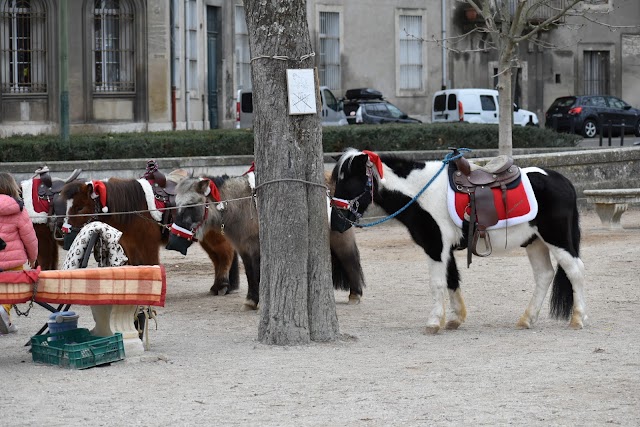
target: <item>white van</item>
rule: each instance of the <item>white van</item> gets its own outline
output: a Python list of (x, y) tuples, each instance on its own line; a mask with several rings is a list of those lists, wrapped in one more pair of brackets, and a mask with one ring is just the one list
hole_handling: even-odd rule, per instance
[[(328, 87), (322, 85), (320, 88), (322, 107), (320, 114), (323, 126), (339, 126), (348, 125), (347, 119), (343, 110), (343, 103), (336, 98)], [(236, 128), (252, 128), (253, 118), (253, 112), (252, 91), (238, 90), (237, 94), (236, 113)]]
[[(489, 89), (449, 89), (436, 92), (433, 97), (432, 114), (432, 123), (447, 122), (458, 122), (481, 123), (495, 124), (499, 123), (498, 91)], [(514, 104), (514, 125), (527, 126), (538, 126), (539, 124), (537, 115), (535, 113), (519, 108)]]

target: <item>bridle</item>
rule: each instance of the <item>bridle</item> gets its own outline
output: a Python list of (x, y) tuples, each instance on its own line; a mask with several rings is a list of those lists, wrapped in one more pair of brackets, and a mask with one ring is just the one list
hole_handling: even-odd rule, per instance
[(64, 222), (61, 228), (62, 233), (70, 233), (74, 231), (79, 232), (83, 227), (92, 222), (98, 221), (98, 217), (96, 214), (100, 212), (100, 207), (98, 199), (94, 199), (94, 211), (91, 216), (87, 215), (81, 215), (89, 218), (79, 227), (75, 227), (68, 223), (68, 218), (65, 218)]
[[(371, 196), (371, 201), (373, 201), (374, 190), (373, 181), (373, 170), (371, 164), (368, 163), (366, 167), (367, 182), (363, 191), (363, 192), (354, 198), (349, 200), (333, 197), (331, 197), (331, 206), (336, 208), (337, 214), (343, 219), (350, 223), (355, 225), (362, 216), (363, 214), (359, 213), (360, 199), (368, 194)], [(347, 211), (354, 215), (356, 221), (353, 221), (347, 218), (342, 211)]]
[(188, 230), (175, 224), (175, 222), (171, 224), (170, 232), (175, 235), (186, 239), (190, 241), (196, 242), (199, 240), (195, 236), (197, 232), (206, 222), (208, 218), (210, 206), (208, 202), (204, 206), (204, 212), (202, 220), (193, 224), (191, 228)]

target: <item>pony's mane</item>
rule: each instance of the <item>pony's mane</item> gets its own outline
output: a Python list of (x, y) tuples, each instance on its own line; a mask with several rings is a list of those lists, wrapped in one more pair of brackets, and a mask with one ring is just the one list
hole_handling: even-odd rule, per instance
[(233, 199), (250, 196), (251, 192), (248, 176), (244, 175), (236, 176), (231, 177), (227, 175), (223, 175), (222, 177), (214, 177), (214, 182), (220, 191), (223, 200)]
[(230, 177), (226, 174), (219, 176), (205, 176), (205, 178), (206, 178), (214, 182), (214, 183), (219, 189), (223, 186), (226, 181), (230, 179)]
[[(126, 179), (112, 178), (104, 182), (107, 189), (107, 205), (111, 213), (120, 212), (129, 212), (143, 210), (148, 210), (146, 196), (142, 187), (138, 181), (134, 179)], [(134, 215), (127, 215), (125, 216), (118, 216), (119, 220), (126, 222)]]
[[(354, 148), (348, 148), (341, 156), (338, 160), (336, 166), (333, 171), (331, 177), (332, 182), (337, 182), (340, 171), (345, 167), (348, 173), (351, 169), (351, 164), (354, 158), (361, 155), (366, 155), (361, 151)], [(375, 179), (379, 181), (381, 178), (377, 169), (371, 162), (370, 160), (367, 160), (367, 164), (372, 167), (372, 169)], [(384, 155), (379, 158), (386, 160), (393, 159), (397, 159), (401, 160), (403, 159), (394, 155)]]
[[(238, 176), (230, 176), (225, 174), (220, 176), (205, 176), (201, 177), (213, 181), (220, 191), (223, 200), (244, 197), (250, 194), (248, 179), (246, 175)], [(187, 178), (178, 184), (177, 189), (178, 194), (183, 197), (190, 193), (195, 193), (194, 187), (200, 178)], [(186, 201), (186, 203), (195, 203), (195, 200), (191, 199)]]
[(339, 173), (342, 169), (346, 162), (347, 171), (351, 170), (350, 169), (353, 158), (359, 155), (364, 154), (361, 151), (354, 148), (347, 148), (337, 161), (337, 163), (332, 172), (331, 177), (332, 182), (337, 182)]

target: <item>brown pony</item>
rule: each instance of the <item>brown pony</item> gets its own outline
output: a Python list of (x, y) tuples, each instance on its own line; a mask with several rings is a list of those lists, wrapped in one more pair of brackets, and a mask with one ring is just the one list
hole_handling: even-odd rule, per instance
[[(122, 246), (129, 260), (129, 265), (159, 265), (159, 247), (167, 242), (169, 233), (165, 225), (159, 223), (159, 211), (155, 209), (153, 195), (149, 195), (150, 185), (144, 180), (112, 178), (106, 181), (81, 182), (75, 181), (65, 185), (61, 194), (67, 202), (68, 225), (77, 230), (90, 221), (101, 221), (120, 230), (123, 234), (119, 242)], [(215, 294), (236, 290), (239, 285), (239, 273), (237, 257), (232, 246), (220, 232), (212, 230), (205, 234), (200, 242), (213, 263), (215, 268), (215, 279), (211, 291)]]
[(58, 266), (59, 248), (61, 242), (57, 241), (54, 235), (55, 231), (51, 230), (48, 224), (34, 224), (33, 225), (38, 241), (38, 250), (37, 265), (41, 267), (42, 270), (56, 270)]

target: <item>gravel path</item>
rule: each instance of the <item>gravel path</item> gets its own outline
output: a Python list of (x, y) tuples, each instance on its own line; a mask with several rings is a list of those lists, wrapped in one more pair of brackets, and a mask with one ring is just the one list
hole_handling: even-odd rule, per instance
[[(162, 261), (167, 267), (168, 294), (166, 307), (159, 308), (157, 329), (150, 329), (151, 349), (143, 356), (79, 372), (33, 363), (24, 344), (44, 322), (48, 314), (38, 306), (30, 317), (17, 319), (18, 333), (0, 337), (0, 377), (5, 385), (0, 405), (1, 425), (12, 426), (416, 426), (502, 425), (537, 426), (562, 425), (601, 426), (607, 424), (637, 426), (640, 419), (640, 335), (638, 328), (640, 305), (640, 210), (635, 208), (622, 215), (623, 231), (603, 230), (594, 212), (583, 213), (583, 258), (587, 271), (587, 322), (585, 330), (571, 331), (566, 323), (549, 319), (545, 311), (531, 330), (516, 330), (514, 326), (532, 293), (532, 274), (523, 250), (501, 258), (475, 259), (470, 269), (466, 269), (463, 252), (457, 255), (469, 317), (458, 331), (444, 331), (433, 337), (423, 333), (431, 301), (424, 256), (402, 227), (393, 223), (358, 232), (367, 286), (361, 305), (347, 306), (347, 293), (335, 293), (342, 337), (339, 342), (296, 347), (270, 347), (256, 342), (259, 314), (240, 310), (246, 288), (244, 279), (240, 292), (219, 298), (209, 294), (211, 268), (203, 251), (194, 244), (188, 257), (163, 250)], [(94, 327), (89, 308), (76, 306), (80, 327)]]

